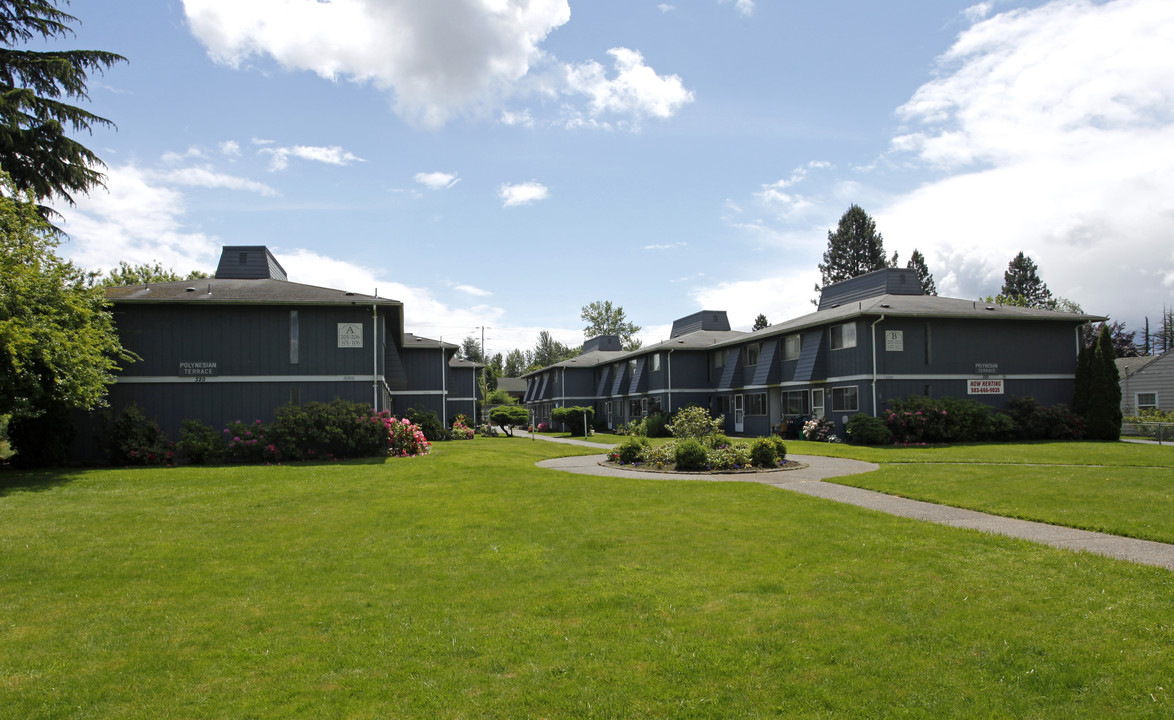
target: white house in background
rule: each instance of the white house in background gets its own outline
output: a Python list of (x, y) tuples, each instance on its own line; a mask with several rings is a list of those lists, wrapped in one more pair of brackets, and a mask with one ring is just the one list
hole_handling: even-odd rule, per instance
[(1120, 358), (1115, 361), (1118, 367), (1122, 396), (1121, 405), (1124, 417), (1133, 416), (1148, 408), (1155, 408), (1165, 411), (1174, 411), (1174, 350), (1161, 355), (1129, 358)]

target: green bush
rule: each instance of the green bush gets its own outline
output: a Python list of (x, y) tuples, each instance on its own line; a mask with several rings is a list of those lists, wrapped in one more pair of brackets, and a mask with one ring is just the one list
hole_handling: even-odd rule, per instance
[(787, 449), (786, 444), (782, 437), (776, 435), (772, 435), (767, 438), (775, 447), (776, 453), (780, 462), (785, 461)]
[(704, 444), (711, 449), (716, 449), (733, 445), (734, 441), (726, 435), (722, 433), (715, 433), (704, 438)]
[[(551, 415), (552, 421), (561, 423), (567, 426), (571, 435), (585, 435), (586, 427), (590, 427), (594, 418), (594, 409), (590, 407), (572, 406), (571, 407), (553, 408)], [(586, 419), (586, 426), (583, 424)]]
[(751, 465), (751, 450), (749, 444), (742, 442), (736, 442), (731, 444), (708, 450), (706, 456), (704, 467), (716, 470), (726, 470), (743, 469)]
[(417, 405), (407, 411), (405, 416), (410, 422), (420, 428), (428, 441), (432, 442), (450, 440), (450, 434), (438, 417), (436, 413), (425, 408), (421, 405)]
[(1047, 407), (1042, 406), (1032, 397), (1013, 398), (1008, 404), (1006, 412), (1015, 422), (1019, 431), (1017, 439), (1024, 440), (1058, 440), (1079, 439), (1084, 437), (1084, 425), (1082, 419), (1063, 404)]
[(1163, 411), (1157, 408), (1146, 408), (1141, 411), (1139, 415), (1125, 418), (1125, 422), (1133, 424), (1138, 434), (1144, 437), (1155, 438), (1159, 437), (1159, 428), (1163, 439), (1169, 439), (1174, 438), (1174, 427), (1166, 427), (1160, 428), (1152, 423), (1162, 423), (1174, 425), (1174, 411)]
[[(222, 431), (226, 445), (225, 457), (232, 462), (244, 463), (276, 462), (280, 456), (290, 460), (303, 458), (292, 441), (283, 442), (287, 454), (282, 456), (276, 444), (270, 441), (267, 429), (258, 418), (252, 424), (238, 420), (228, 423)], [(308, 457), (314, 457), (312, 449)]]
[(675, 443), (671, 442), (662, 446), (650, 448), (646, 455), (646, 463), (659, 469), (674, 463), (675, 453)]
[(608, 459), (624, 464), (631, 464), (644, 462), (650, 449), (650, 445), (646, 439), (639, 437), (627, 437), (618, 445), (613, 450)]
[(141, 408), (134, 404), (124, 408), (115, 419), (109, 440), (109, 459), (113, 465), (170, 465), (174, 463), (174, 444), (169, 441), (155, 421), (147, 418)]
[(36, 418), (17, 417), (10, 420), (8, 427), (8, 439), (15, 454), (11, 458), (11, 463), (18, 468), (33, 468), (62, 466), (68, 463), (70, 446), (76, 434), (76, 430), (70, 418), (71, 411), (67, 407), (60, 405), (54, 405)]
[(676, 443), (674, 460), (677, 470), (698, 470), (705, 469), (707, 465), (707, 450), (696, 437), (688, 437)]
[(221, 460), (224, 456), (225, 446), (220, 433), (211, 427), (198, 420), (184, 420), (181, 425), (180, 440), (177, 444), (177, 449), (181, 457), (193, 464), (201, 465)]
[(504, 390), (496, 389), (489, 392), (486, 396), (484, 401), (486, 406), (513, 405), (519, 404), (516, 398)]
[(646, 437), (653, 438), (666, 437), (670, 437), (671, 433), (668, 428), (668, 424), (671, 419), (671, 415), (667, 413), (653, 413), (643, 420), (641, 424), (641, 434)]
[(771, 439), (763, 437), (753, 440), (750, 445), (750, 459), (752, 464), (757, 467), (765, 468), (778, 466), (779, 458), (775, 443)]
[(688, 406), (678, 411), (672, 421), (667, 426), (672, 435), (679, 439), (691, 438), (701, 439), (721, 432), (723, 427), (722, 418), (711, 418), (709, 409), (697, 406)]
[(865, 445), (885, 445), (893, 443), (893, 435), (883, 419), (875, 417), (863, 413), (859, 413), (850, 417), (846, 425), (846, 432), (849, 438), (853, 443)]

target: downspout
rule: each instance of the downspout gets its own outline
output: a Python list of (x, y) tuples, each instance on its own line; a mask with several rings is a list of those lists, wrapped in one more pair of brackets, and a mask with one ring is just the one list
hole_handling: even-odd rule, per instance
[(669, 348), (667, 352), (667, 357), (666, 361), (667, 365), (667, 409), (668, 413), (673, 413), (672, 400), (672, 388), (671, 365), (671, 357), (675, 348)]
[(372, 306), (373, 312), (373, 326), (372, 337), (373, 359), (373, 402), (372, 407), (375, 412), (379, 412), (378, 393), (379, 389), (378, 380), (378, 319), (377, 306), (374, 302)]
[(447, 389), (446, 385), (447, 377), (447, 369), (448, 365), (445, 350), (441, 343), (440, 351), (442, 363), (441, 369), (442, 391), (442, 423), (447, 423)]
[(872, 415), (878, 418), (877, 405), (876, 389), (877, 379), (877, 345), (875, 337), (875, 327), (886, 318), (883, 313), (870, 327), (870, 337), (872, 349), (872, 363), (873, 367), (872, 378)]

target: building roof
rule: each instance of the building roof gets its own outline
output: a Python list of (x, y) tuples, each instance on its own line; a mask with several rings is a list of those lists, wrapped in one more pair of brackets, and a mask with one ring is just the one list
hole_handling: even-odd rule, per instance
[(1162, 356), (1158, 355), (1152, 355), (1150, 356), (1144, 356), (1120, 358), (1115, 359), (1115, 363), (1119, 374), (1119, 379), (1124, 379), (1128, 376), (1133, 376), (1140, 372)]
[(180, 304), (277, 305), (356, 305), (403, 306), (399, 301), (340, 290), (273, 279), (225, 279), (206, 278), (202, 279), (122, 286), (107, 288), (105, 292), (107, 299), (116, 304)]
[(502, 377), (497, 379), (497, 388), (512, 394), (515, 393), (520, 394), (526, 392), (526, 381), (522, 378), (514, 378)]
[(404, 333), (404, 345), (405, 349), (412, 348), (425, 348), (436, 349), (443, 348), (446, 350), (455, 350), (460, 347), (454, 344), (421, 336), (417, 336), (411, 333)]

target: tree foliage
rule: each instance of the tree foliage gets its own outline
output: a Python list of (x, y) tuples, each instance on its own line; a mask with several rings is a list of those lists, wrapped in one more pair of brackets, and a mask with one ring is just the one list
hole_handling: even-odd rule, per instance
[(856, 277), (889, 266), (884, 249), (882, 235), (877, 232), (874, 220), (858, 205), (853, 204), (842, 216), (836, 230), (828, 232), (828, 247), (823, 256), (823, 261), (818, 266), (821, 273), (822, 286)]
[(99, 280), (100, 284), (107, 287), (113, 287), (131, 285), (144, 285), (154, 283), (170, 282), (201, 279), (210, 277), (209, 273), (197, 270), (193, 270), (185, 276), (180, 275), (170, 268), (165, 268), (157, 261), (150, 264), (132, 265), (125, 261), (120, 261), (118, 267), (110, 271)]
[(935, 296), (937, 295), (936, 285), (926, 263), (925, 257), (915, 248), (907, 265), (908, 269), (914, 270), (921, 284), (923, 294)]
[(75, 408), (90, 409), (104, 404), (107, 384), (112, 383), (118, 360), (132, 361), (133, 357), (123, 349), (106, 306), (103, 289), (93, 284), (93, 276), (56, 255), (57, 236), (38, 211), (30, 191), (22, 202), (7, 178), (0, 178), (0, 293), (0, 414), (34, 418), (53, 405)]
[(1009, 299), (1018, 299), (1019, 301), (1005, 303), (1020, 305), (1030, 308), (1055, 309), (1055, 302), (1051, 292), (1040, 278), (1035, 263), (1021, 251), (1010, 262), (1004, 274), (1004, 283), (1000, 292), (1001, 297)]
[(759, 314), (755, 319), (752, 327), (752, 331), (757, 331), (765, 328), (769, 326), (769, 322), (764, 314)]
[(1119, 439), (1122, 419), (1119, 375), (1115, 362), (1116, 356), (1109, 327), (1102, 325), (1088, 371), (1088, 400), (1084, 417), (1086, 436), (1091, 439), (1114, 441)]
[(524, 374), (533, 362), (533, 353), (530, 351), (515, 349), (505, 355), (502, 377), (516, 378)]
[(490, 421), (500, 427), (507, 436), (512, 436), (512, 428), (524, 427), (529, 424), (529, 411), (522, 405), (501, 405), (493, 409), (490, 413)]
[(618, 335), (625, 350), (639, 349), (641, 342), (633, 337), (642, 328), (627, 320), (625, 312), (621, 306), (615, 306), (609, 301), (594, 301), (582, 307), (580, 319), (589, 323), (584, 329), (584, 336), (588, 339), (604, 335)]
[[(113, 127), (113, 122), (69, 103), (88, 100), (87, 73), (100, 72), (126, 59), (114, 53), (92, 50), (51, 50), (33, 51), (15, 48), (31, 42), (55, 41), (75, 34), (71, 27), (78, 19), (57, 8), (58, 0), (0, 0), (0, 168), (9, 174), (13, 184), (21, 193), (30, 192), (37, 202), (56, 197), (74, 204), (73, 195), (103, 184), (102, 162), (93, 152), (67, 135), (70, 131), (92, 132), (94, 126)], [(50, 213), (47, 208), (39, 207), (43, 215)]]
[(580, 350), (576, 348), (571, 348), (554, 339), (549, 331), (543, 330), (539, 335), (537, 343), (531, 355), (532, 362), (527, 370), (530, 371), (543, 368), (576, 357), (580, 354)]

